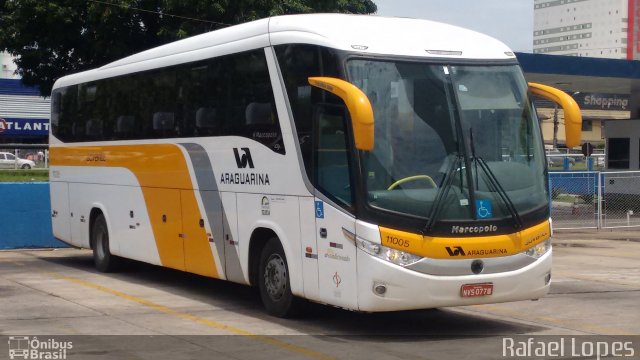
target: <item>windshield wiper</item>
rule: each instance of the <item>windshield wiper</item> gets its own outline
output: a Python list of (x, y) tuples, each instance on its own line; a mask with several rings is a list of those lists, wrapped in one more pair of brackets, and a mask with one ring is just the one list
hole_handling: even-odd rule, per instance
[(520, 228), (524, 226), (521, 218), (519, 214), (512, 201), (498, 180), (493, 172), (483, 158), (475, 155), (474, 159), (477, 164), (480, 164), (480, 166), (485, 173), (488, 180), (490, 184), (499, 195), (505, 204), (512, 217), (516, 223), (516, 228)]
[(513, 203), (493, 172), (489, 167), (485, 160), (481, 157), (476, 155), (475, 146), (473, 136), (473, 128), (469, 128), (472, 159), (475, 160), (476, 168), (476, 182), (478, 182), (477, 164), (479, 164), (489, 181), (489, 183), (499, 195), (502, 200), (505, 204), (512, 217), (516, 223), (516, 228), (520, 228), (524, 225), (518, 212)]
[(458, 169), (458, 165), (461, 161), (462, 156), (458, 154), (455, 154), (455, 160), (451, 161), (451, 163), (445, 175), (441, 184), (438, 192), (434, 201), (434, 205), (431, 210), (429, 218), (423, 230), (423, 233), (430, 232), (432, 229), (436, 221), (436, 219), (441, 211), (443, 206), (443, 199), (446, 199), (449, 193), (450, 189), (450, 184), (453, 178), (453, 174)]

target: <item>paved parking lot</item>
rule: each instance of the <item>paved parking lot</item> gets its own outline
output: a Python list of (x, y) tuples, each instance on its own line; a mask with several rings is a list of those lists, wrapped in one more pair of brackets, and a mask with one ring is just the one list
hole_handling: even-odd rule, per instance
[[(551, 294), (542, 300), (489, 305), (381, 314), (361, 314), (319, 305), (309, 305), (304, 316), (292, 320), (275, 319), (263, 313), (257, 294), (251, 288), (142, 264), (133, 264), (119, 274), (102, 274), (94, 270), (90, 251), (77, 249), (13, 251), (0, 252), (0, 334), (5, 337), (24, 335), (59, 341), (70, 339), (75, 346), (67, 352), (67, 359), (104, 358), (159, 359), (196, 358), (263, 359), (282, 358), (376, 358), (399, 359), (422, 358), (500, 358), (501, 340), (504, 336), (579, 335), (611, 335), (621, 338), (625, 335), (640, 334), (640, 242), (634, 232), (606, 233), (557, 233), (554, 245), (554, 266)], [(7, 340), (0, 341), (0, 358), (8, 356)], [(107, 335), (143, 335), (113, 337)]]

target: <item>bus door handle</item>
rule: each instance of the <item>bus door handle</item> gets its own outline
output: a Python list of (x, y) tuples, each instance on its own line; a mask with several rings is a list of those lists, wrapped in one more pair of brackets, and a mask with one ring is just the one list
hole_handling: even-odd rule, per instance
[(320, 228), (319, 233), (320, 237), (323, 238), (327, 238), (327, 232), (326, 228)]

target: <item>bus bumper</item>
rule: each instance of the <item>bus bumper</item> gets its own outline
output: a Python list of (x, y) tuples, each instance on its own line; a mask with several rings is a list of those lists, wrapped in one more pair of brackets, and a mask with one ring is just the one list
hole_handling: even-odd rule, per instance
[[(520, 269), (501, 273), (457, 276), (436, 276), (421, 273), (398, 266), (372, 256), (358, 249), (357, 259), (358, 275), (358, 305), (360, 311), (371, 312), (407, 310), (506, 302), (525, 300), (539, 299), (548, 293), (550, 285), (550, 277), (552, 262), (552, 250), (550, 250), (534, 263)], [(493, 291), (491, 295), (472, 297), (461, 297), (461, 288), (464, 284), (493, 283)], [(375, 288), (379, 289), (382, 284), (386, 290), (383, 295), (376, 293)]]

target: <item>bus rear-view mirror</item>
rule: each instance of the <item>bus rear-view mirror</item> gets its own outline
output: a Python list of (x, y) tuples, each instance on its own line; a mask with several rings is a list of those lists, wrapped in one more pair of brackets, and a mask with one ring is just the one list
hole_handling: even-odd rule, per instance
[(340, 79), (327, 77), (309, 77), (308, 80), (311, 85), (332, 93), (338, 96), (344, 101), (350, 116), (354, 135), (355, 147), (359, 150), (372, 151), (374, 146), (374, 118), (372, 106), (368, 98), (364, 92), (354, 85), (346, 81)]
[(528, 83), (531, 93), (538, 96), (554, 102), (561, 106), (564, 112), (565, 134), (566, 147), (571, 148), (580, 145), (581, 140), (582, 118), (579, 106), (572, 96), (559, 89), (545, 85), (532, 82)]

